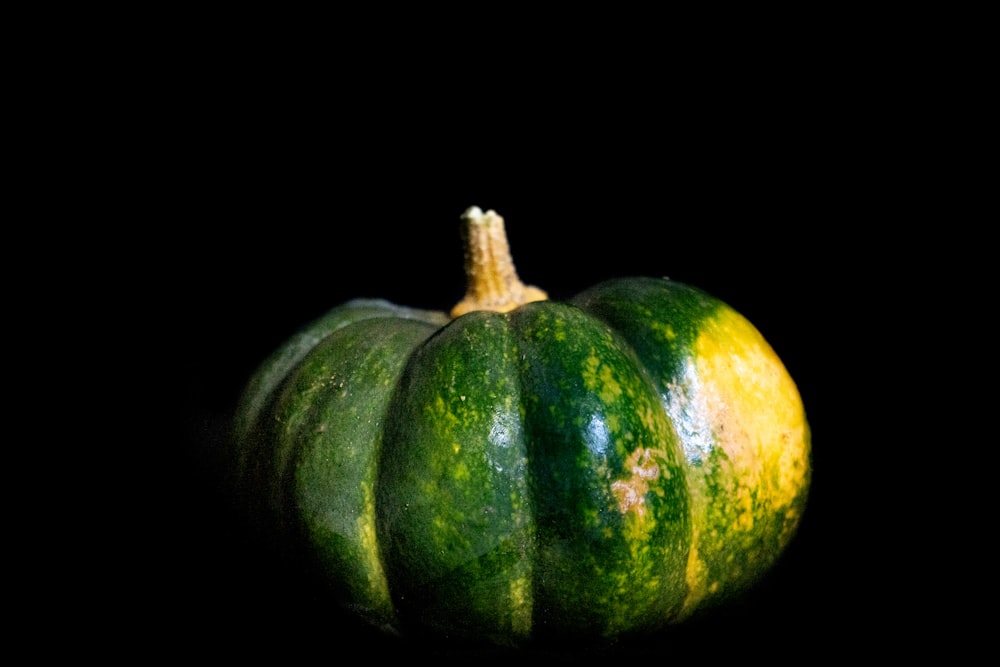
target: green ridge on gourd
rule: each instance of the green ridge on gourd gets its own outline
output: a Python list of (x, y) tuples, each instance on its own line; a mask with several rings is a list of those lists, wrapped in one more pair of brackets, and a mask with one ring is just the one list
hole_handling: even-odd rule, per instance
[(249, 512), (270, 520), (270, 530), (305, 543), (329, 582), (335, 598), (373, 624), (406, 635), (436, 636), (512, 645), (548, 642), (612, 641), (677, 623), (751, 586), (772, 566), (795, 533), (805, 507), (810, 479), (810, 433), (798, 391), (778, 358), (757, 330), (731, 307), (695, 288), (661, 278), (610, 279), (560, 304), (517, 279), (500, 216), (472, 207), (463, 217), (469, 292), (450, 314), (402, 307), (380, 300), (350, 300), (304, 328), (265, 361), (247, 386), (234, 420), (238, 488)]

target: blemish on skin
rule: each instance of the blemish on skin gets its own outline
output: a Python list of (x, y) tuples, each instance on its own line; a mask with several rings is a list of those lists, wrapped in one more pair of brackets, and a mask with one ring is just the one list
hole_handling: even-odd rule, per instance
[(623, 514), (634, 507), (640, 516), (644, 516), (644, 499), (637, 489), (632, 485), (631, 480), (628, 481), (618, 480), (613, 482), (611, 488), (619, 505), (619, 509)]
[(662, 451), (650, 448), (638, 448), (626, 461), (625, 468), (632, 474), (626, 479), (615, 480), (610, 487), (619, 505), (619, 511), (623, 514), (633, 510), (639, 517), (645, 516), (645, 496), (649, 491), (649, 483), (660, 477), (660, 467), (656, 460), (657, 456), (666, 458)]

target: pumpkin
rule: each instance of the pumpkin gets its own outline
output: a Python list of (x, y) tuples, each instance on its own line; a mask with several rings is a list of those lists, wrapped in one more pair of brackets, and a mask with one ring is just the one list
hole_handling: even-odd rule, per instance
[(805, 507), (810, 479), (810, 433), (798, 389), (778, 357), (756, 328), (730, 306), (694, 287), (663, 278), (617, 278), (591, 287), (564, 302), (549, 301), (542, 290), (522, 284), (514, 268), (501, 216), (472, 207), (462, 216), (468, 295), (448, 314), (364, 298), (344, 303), (299, 331), (258, 368), (243, 394), (234, 422), (237, 479), (243, 505), (291, 544), (300, 545), (321, 570), (334, 598), (364, 619), (393, 633), (521, 645), (543, 642), (611, 641), (661, 630), (747, 590), (771, 568), (797, 531)]

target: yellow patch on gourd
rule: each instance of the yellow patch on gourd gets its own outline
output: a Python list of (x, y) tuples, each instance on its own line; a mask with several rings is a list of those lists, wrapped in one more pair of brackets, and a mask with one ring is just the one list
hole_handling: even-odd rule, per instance
[[(759, 332), (742, 316), (731, 309), (722, 309), (704, 329), (695, 344), (696, 366), (702, 389), (701, 401), (712, 425), (717, 446), (722, 446), (741, 488), (758, 488), (758, 504), (764, 502), (772, 509), (790, 506), (803, 485), (808, 462), (807, 428), (804, 410), (797, 388), (781, 361)], [(743, 511), (751, 511), (749, 496), (735, 499)], [(753, 516), (738, 518), (739, 522), (752, 521)]]
[(619, 416), (616, 414), (605, 415), (604, 421), (609, 433), (618, 434), (621, 430), (621, 425)]
[(586, 360), (583, 375), (584, 385), (587, 390), (598, 394), (602, 402), (606, 404), (611, 404), (621, 396), (623, 392), (622, 388), (615, 377), (613, 369), (608, 364), (602, 364), (600, 359), (597, 355), (592, 353)]
[(686, 571), (686, 579), (688, 586), (688, 593), (684, 601), (679, 617), (683, 618), (688, 616), (697, 609), (700, 604), (705, 598), (715, 594), (719, 591), (720, 581), (710, 579), (710, 570), (703, 556), (699, 550), (699, 529), (695, 526), (692, 535), (692, 543), (689, 553)]
[(748, 531), (752, 529), (754, 524), (753, 499), (749, 489), (744, 486), (739, 486), (736, 492), (735, 507), (737, 511), (734, 522), (729, 528), (734, 531)]
[(522, 577), (511, 580), (510, 585), (510, 593), (512, 630), (515, 636), (527, 636), (531, 629), (532, 615), (531, 590), (527, 578)]
[(364, 570), (367, 574), (371, 599), (386, 603), (390, 600), (387, 581), (380, 561), (376, 532), (373, 488), (370, 483), (366, 482), (362, 484), (363, 498), (363, 510), (356, 519), (356, 529), (360, 539), (365, 564)]
[[(689, 457), (706, 463), (688, 467), (688, 481), (693, 513), (693, 536), (686, 574), (689, 591), (682, 614), (690, 613), (703, 601), (731, 583), (722, 572), (712, 573), (709, 564), (726, 555), (719, 550), (739, 533), (745, 535), (756, 530), (779, 530), (778, 543), (785, 543), (798, 521), (796, 498), (808, 483), (809, 435), (804, 409), (796, 386), (775, 352), (751, 323), (733, 309), (723, 308), (702, 325), (702, 330), (693, 347), (693, 364), (683, 385), (673, 389), (671, 414), (680, 425)], [(785, 516), (785, 522), (777, 527), (771, 523), (773, 516)], [(711, 456), (714, 449), (721, 449), (724, 457)], [(724, 498), (711, 494), (726, 493)], [(716, 523), (722, 517), (726, 524)]]
[(672, 326), (668, 323), (662, 323), (658, 321), (650, 322), (650, 329), (658, 335), (662, 340), (669, 341), (674, 340), (677, 336), (677, 335)]
[(688, 586), (688, 594), (685, 600), (681, 615), (685, 616), (696, 607), (699, 602), (705, 597), (707, 588), (708, 568), (699, 555), (698, 544), (698, 528), (694, 527), (692, 538), (692, 543), (689, 554), (686, 572), (686, 579)]

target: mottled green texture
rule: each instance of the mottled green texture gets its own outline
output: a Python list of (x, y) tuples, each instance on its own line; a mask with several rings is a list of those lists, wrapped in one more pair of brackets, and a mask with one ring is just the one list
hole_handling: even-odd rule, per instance
[(498, 639), (526, 634), (531, 628), (531, 593), (528, 584), (533, 557), (533, 523), (526, 471), (525, 439), (520, 413), (520, 391), (511, 333), (505, 316), (479, 310), (457, 320), (415, 352), (407, 368), (389, 420), (378, 491), (380, 515), (379, 536), (404, 623), (424, 625)]
[[(275, 518), (280, 529), (303, 537), (342, 600), (373, 623), (403, 631), (518, 645), (534, 641), (602, 641), (655, 630), (685, 618), (704, 601), (745, 584), (777, 556), (798, 520), (770, 521), (784, 508), (756, 498), (756, 481), (744, 479), (716, 442), (722, 424), (709, 421), (715, 413), (700, 406), (697, 347), (726, 333), (717, 316), (728, 307), (698, 290), (665, 280), (628, 279), (601, 284), (567, 303), (534, 302), (504, 314), (477, 310), (447, 322), (441, 314), (368, 301), (347, 303), (293, 339), (264, 364), (251, 384), (235, 423), (241, 487), (260, 502), (251, 508)], [(786, 468), (763, 468), (775, 477), (789, 474)], [(740, 382), (722, 382), (721, 388), (731, 392)], [(710, 380), (727, 374), (713, 365)]]
[[(699, 372), (699, 350), (726, 344), (725, 337), (740, 335), (724, 323), (746, 320), (724, 303), (695, 288), (665, 279), (632, 278), (608, 281), (575, 296), (571, 302), (611, 326), (629, 343), (658, 389), (663, 408), (677, 430), (688, 462), (688, 484), (697, 536), (695, 547), (706, 590), (694, 592), (692, 606), (707, 607), (747, 588), (772, 566), (794, 533), (804, 510), (809, 483), (807, 470), (796, 496), (789, 502), (779, 502), (767, 491), (789, 483), (778, 478), (779, 466), (759, 455), (751, 464), (731, 461), (720, 442), (724, 425), (705, 412), (702, 397), (706, 392), (725, 392)], [(804, 446), (808, 449), (809, 435), (806, 429)]]
[(375, 533), (374, 485), (385, 412), (397, 378), (411, 350), (437, 330), (440, 319), (435, 313), (401, 308), (379, 301), (358, 301), (340, 306), (301, 331), (262, 366), (244, 397), (237, 423), (239, 472), (237, 493), (244, 496), (255, 520), (295, 542), (301, 535), (316, 553), (316, 562), (327, 572), (337, 595), (377, 626), (394, 623), (394, 613), (378, 554)]
[(271, 398), (277, 384), (282, 382), (292, 368), (321, 341), (339, 328), (361, 320), (376, 317), (387, 317), (418, 320), (440, 326), (448, 322), (448, 318), (444, 313), (410, 308), (396, 305), (382, 299), (355, 299), (332, 309), (297, 332), (273, 352), (258, 368), (250, 379), (241, 397), (241, 404), (235, 413), (234, 434), (237, 442), (248, 438), (266, 402)]
[(701, 331), (701, 323), (726, 304), (696, 288), (666, 279), (644, 278), (629, 278), (606, 281), (574, 296), (569, 302), (610, 325), (625, 338), (646, 367), (650, 365), (663, 377), (679, 375)]
[(278, 439), (289, 451), (278, 450), (289, 461), (282, 467), (295, 477), (287, 483), (293, 495), (285, 506), (293, 507), (310, 543), (318, 549), (319, 562), (348, 589), (345, 597), (357, 608), (385, 623), (392, 621), (391, 600), (378, 553), (375, 526), (375, 482), (385, 416), (395, 384), (410, 351), (435, 330), (426, 323), (398, 318), (393, 320), (365, 319), (336, 331), (313, 350), (292, 376), (274, 411), (281, 428)]
[[(525, 636), (610, 636), (657, 627), (678, 613), (687, 591), (684, 574), (690, 539), (686, 492), (676, 440), (653, 386), (620, 342), (605, 328), (573, 307), (538, 302), (506, 315), (480, 311), (459, 318), (414, 353), (406, 370), (388, 425), (378, 488), (379, 536), (403, 622), (418, 622), (505, 642)], [(625, 511), (612, 488), (616, 481), (634, 492), (639, 502)], [(638, 450), (649, 479), (636, 480), (632, 467)]]
[[(538, 630), (541, 635), (609, 636), (661, 626), (678, 611), (686, 592), (684, 573), (690, 538), (684, 477), (674, 433), (660, 407), (656, 390), (621, 341), (604, 326), (573, 307), (552, 303), (529, 304), (511, 314), (512, 324), (519, 331), (517, 353), (522, 375), (524, 411), (537, 538), (535, 588)], [(639, 503), (624, 511), (612, 487), (617, 482), (642, 488)], [(641, 461), (649, 471), (649, 479), (638, 481), (632, 468), (635, 451), (652, 449), (651, 458)]]
[(705, 321), (713, 317), (719, 309), (727, 307), (724, 303), (693, 287), (664, 279), (646, 278), (628, 278), (603, 282), (573, 297), (570, 302), (612, 327), (632, 348), (656, 386), (662, 401), (682, 439), (686, 455), (693, 464), (700, 464), (702, 456), (711, 451), (712, 439), (697, 423), (696, 416), (683, 414), (684, 403), (671, 400), (671, 393), (677, 386), (683, 386), (694, 355), (694, 347)]

